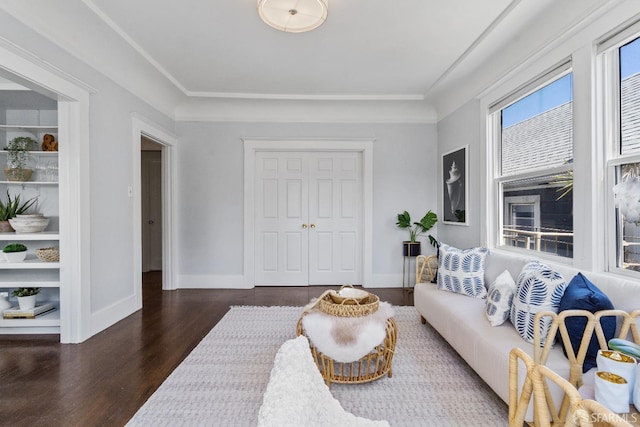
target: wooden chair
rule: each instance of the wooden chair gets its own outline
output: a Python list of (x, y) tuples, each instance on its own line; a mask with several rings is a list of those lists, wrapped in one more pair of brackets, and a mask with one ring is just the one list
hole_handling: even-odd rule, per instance
[(416, 265), (415, 263), (416, 272), (415, 279), (416, 283), (430, 283), (435, 278), (437, 270), (437, 255), (424, 256), (426, 255), (418, 255), (416, 258)]
[[(525, 416), (533, 394), (533, 386), (532, 377), (535, 375), (534, 370), (535, 364), (532, 358), (520, 348), (514, 348), (510, 351), (509, 366), (509, 427), (522, 427), (525, 421)], [(519, 373), (519, 368), (522, 363), (527, 372), (521, 389), (518, 391)]]
[[(549, 354), (559, 332), (570, 363), (571, 373), (569, 380), (575, 387), (580, 387), (582, 383), (582, 370), (588, 347), (594, 332), (601, 349), (609, 349), (602, 327), (601, 322), (602, 317), (615, 317), (619, 326), (617, 338), (631, 339), (640, 345), (640, 332), (636, 321), (640, 316), (640, 309), (630, 313), (620, 310), (604, 310), (593, 313), (583, 310), (566, 310), (559, 313), (554, 313), (550, 311), (542, 311), (535, 314), (534, 325), (540, 325), (546, 317), (550, 317), (551, 321), (544, 345), (542, 345), (541, 328), (534, 328), (534, 362), (545, 365)], [(573, 317), (583, 317), (587, 320), (578, 352), (574, 352), (570, 339), (565, 320)]]
[[(633, 427), (626, 421), (594, 400), (583, 400), (577, 389), (568, 381), (544, 365), (536, 364), (532, 358), (521, 349), (515, 348), (510, 351), (509, 368), (509, 427), (520, 427), (531, 424), (525, 421), (526, 412), (533, 398), (533, 426), (538, 427), (554, 426), (579, 427), (610, 426), (619, 427)], [(558, 409), (551, 398), (550, 385), (560, 388), (564, 394), (563, 403)], [(520, 376), (518, 371), (522, 364), (527, 372), (520, 390), (517, 389)]]
[(632, 425), (617, 414), (614, 413), (596, 401), (588, 399), (581, 401), (580, 407), (575, 410), (568, 419), (567, 427), (592, 427), (597, 426), (628, 427)]
[[(534, 425), (539, 426), (559, 426), (570, 425), (574, 412), (581, 408), (582, 398), (577, 389), (568, 381), (544, 365), (535, 364), (534, 369), (535, 374), (532, 379), (533, 384), (534, 402)], [(560, 388), (564, 393), (563, 403), (558, 409), (551, 398), (550, 387), (550, 383)], [(566, 406), (564, 402), (568, 402)]]
[[(539, 312), (535, 315), (534, 324), (539, 326), (545, 317), (550, 317), (551, 321), (544, 345), (542, 345), (541, 327), (534, 328), (534, 362), (538, 365), (545, 365), (548, 359), (549, 353), (559, 334), (567, 354), (570, 366), (570, 375), (568, 381), (577, 389), (583, 385), (582, 375), (584, 362), (589, 344), (594, 333), (601, 349), (609, 349), (602, 327), (601, 322), (602, 317), (616, 317), (619, 328), (616, 337), (632, 340), (640, 345), (640, 332), (636, 321), (640, 316), (640, 309), (630, 313), (620, 310), (604, 310), (593, 313), (583, 310), (567, 310), (557, 313), (546, 311)], [(577, 353), (573, 350), (565, 320), (572, 317), (584, 317), (587, 321)], [(560, 411), (565, 416), (568, 410), (569, 402), (565, 394)]]

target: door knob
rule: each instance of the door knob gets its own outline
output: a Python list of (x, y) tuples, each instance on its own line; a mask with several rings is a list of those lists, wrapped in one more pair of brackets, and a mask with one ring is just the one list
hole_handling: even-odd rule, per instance
[(149, 224), (151, 225), (155, 223), (154, 222), (153, 220), (149, 220), (148, 223)]
[(307, 224), (302, 224), (302, 228), (305, 229), (307, 228)]
[(310, 224), (311, 229), (312, 228), (315, 228), (317, 226), (314, 224)]

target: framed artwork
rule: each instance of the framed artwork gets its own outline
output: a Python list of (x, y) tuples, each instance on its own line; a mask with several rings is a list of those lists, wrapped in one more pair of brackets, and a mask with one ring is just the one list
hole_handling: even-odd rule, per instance
[(468, 204), (468, 145), (463, 147), (443, 154), (442, 157), (443, 201), (443, 208), (442, 219), (444, 223), (458, 225), (469, 225), (467, 220), (468, 214), (467, 210)]

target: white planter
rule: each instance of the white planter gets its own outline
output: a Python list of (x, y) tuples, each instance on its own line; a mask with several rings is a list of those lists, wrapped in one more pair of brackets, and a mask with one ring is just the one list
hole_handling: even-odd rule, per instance
[(19, 262), (24, 261), (25, 258), (27, 253), (26, 251), (21, 251), (23, 252), (11, 252), (5, 253), (3, 252), (4, 257), (7, 262)]
[(36, 295), (32, 295), (30, 296), (22, 297), (18, 297), (18, 301), (20, 309), (22, 310), (26, 310), (34, 308), (36, 304)]

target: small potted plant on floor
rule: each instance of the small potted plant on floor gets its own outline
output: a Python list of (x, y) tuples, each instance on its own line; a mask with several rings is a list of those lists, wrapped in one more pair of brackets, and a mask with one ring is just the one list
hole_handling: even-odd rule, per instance
[(37, 200), (37, 196), (30, 199), (21, 204), (20, 194), (19, 194), (12, 198), (8, 189), (6, 201), (0, 199), (0, 233), (5, 232), (13, 232), (14, 230), (8, 220), (14, 218), (18, 215), (25, 213)]
[(24, 260), (26, 256), (27, 248), (24, 244), (18, 243), (13, 243), (6, 245), (3, 249), (3, 255), (7, 262), (20, 262)]
[[(437, 221), (437, 215), (433, 212), (430, 209), (419, 222), (412, 222), (411, 219), (410, 214), (406, 211), (397, 215), (397, 220), (396, 225), (400, 228), (404, 229), (408, 228), (410, 233), (410, 241), (403, 241), (403, 256), (416, 256), (421, 254), (421, 246), (419, 241), (416, 241), (417, 237), (423, 234), (434, 226)], [(429, 240), (431, 244), (435, 246), (437, 242), (433, 236), (429, 235)]]
[(36, 305), (36, 296), (40, 291), (40, 287), (36, 288), (22, 287), (12, 291), (12, 296), (17, 297), (19, 305), (21, 310), (26, 310), (34, 308)]
[(30, 180), (33, 171), (26, 166), (29, 159), (29, 150), (36, 141), (29, 137), (16, 137), (11, 140), (7, 146), (8, 156), (7, 155), (8, 160), (7, 165), (4, 170), (8, 181), (19, 181), (24, 182)]

